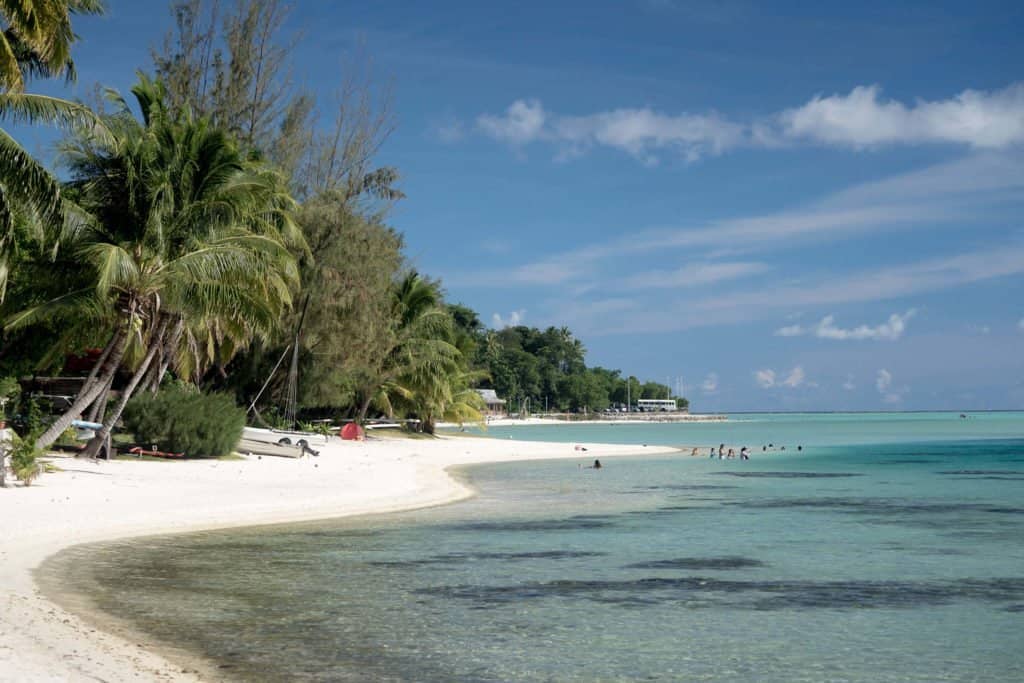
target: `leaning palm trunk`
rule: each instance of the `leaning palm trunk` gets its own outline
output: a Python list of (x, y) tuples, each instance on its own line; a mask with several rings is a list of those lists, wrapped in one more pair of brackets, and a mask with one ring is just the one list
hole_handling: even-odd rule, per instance
[[(102, 419), (100, 411), (102, 405), (104, 407), (113, 381), (114, 376), (113, 372), (108, 378), (100, 395), (93, 403), (87, 417), (88, 421), (95, 422), (97, 418)], [(86, 380), (85, 384), (89, 384), (91, 381), (95, 380), (100, 370), (105, 364), (114, 346), (115, 337), (112, 337), (103, 351), (100, 357), (96, 362)]]
[(44, 449), (52, 445), (71, 424), (74, 420), (78, 419), (82, 412), (97, 399), (104, 389), (108, 380), (117, 372), (121, 364), (127, 343), (128, 336), (126, 330), (118, 329), (112, 341), (112, 349), (107, 359), (106, 367), (95, 377), (91, 381), (87, 380), (70, 408), (53, 423), (36, 441), (36, 448)]
[(146, 389), (151, 392), (156, 393), (160, 386), (161, 382), (174, 358), (175, 351), (178, 345), (184, 330), (184, 319), (179, 316), (174, 328), (171, 332), (170, 337), (162, 341), (159, 353), (159, 359), (150, 378)]
[[(82, 454), (94, 458), (98, 455), (100, 449), (107, 440), (113, 427), (120, 418), (128, 402), (149, 368), (159, 348), (159, 343), (155, 341), (150, 346), (145, 356), (133, 375), (127, 386), (123, 389), (113, 412), (104, 422), (102, 427), (88, 443)], [(167, 318), (164, 317), (152, 339), (161, 340), (167, 328)]]
[(85, 420), (92, 422), (102, 421), (104, 418), (106, 405), (109, 398), (109, 393), (112, 387), (114, 376), (112, 373), (107, 379), (105, 383), (102, 391), (98, 397), (93, 403)]

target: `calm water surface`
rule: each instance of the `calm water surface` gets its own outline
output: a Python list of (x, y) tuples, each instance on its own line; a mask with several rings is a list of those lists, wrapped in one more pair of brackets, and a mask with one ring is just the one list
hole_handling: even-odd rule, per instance
[[(239, 680), (564, 681), (660, 680), (863, 681), (1024, 681), (1024, 414), (974, 415), (921, 415), (742, 416), (730, 424), (512, 428), (507, 433), (523, 438), (584, 442), (749, 444), (755, 448), (751, 461), (670, 456), (607, 460), (602, 471), (582, 469), (583, 459), (475, 467), (466, 473), (481, 496), (454, 506), (384, 517), (152, 538), (71, 549), (43, 568), (91, 600), (93, 607), (126, 620), (132, 628), (205, 658), (226, 677)], [(766, 442), (787, 446), (787, 452), (760, 452)]]

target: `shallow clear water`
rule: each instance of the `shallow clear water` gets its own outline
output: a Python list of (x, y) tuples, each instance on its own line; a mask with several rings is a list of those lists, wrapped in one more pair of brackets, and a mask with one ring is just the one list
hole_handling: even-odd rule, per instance
[[(751, 424), (721, 426), (710, 440), (739, 444), (738, 429), (757, 447), (750, 461), (670, 456), (606, 460), (602, 471), (583, 469), (584, 459), (475, 467), (466, 474), (482, 495), (459, 505), (383, 517), (154, 538), (71, 549), (44, 568), (90, 596), (96, 607), (127, 620), (134, 628), (212, 660), (226, 675), (240, 680), (593, 681), (599, 680), (928, 681), (1024, 680), (1024, 414), (958, 420), (957, 415), (875, 419), (854, 416), (766, 418), (763, 439)], [(624, 442), (690, 443), (686, 425), (619, 425)], [(589, 428), (573, 427), (556, 435), (550, 428), (514, 428), (516, 436), (594, 442), (611, 440)], [(805, 450), (761, 454), (759, 444), (769, 441), (806, 444)], [(942, 441), (928, 441), (933, 430), (945, 435)], [(891, 444), (874, 443), (880, 432)]]

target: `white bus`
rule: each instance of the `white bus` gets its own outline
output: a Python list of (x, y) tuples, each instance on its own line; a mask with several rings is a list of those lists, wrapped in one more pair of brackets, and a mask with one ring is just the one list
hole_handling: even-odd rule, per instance
[(677, 410), (677, 402), (673, 399), (637, 399), (637, 409), (641, 412), (671, 412)]

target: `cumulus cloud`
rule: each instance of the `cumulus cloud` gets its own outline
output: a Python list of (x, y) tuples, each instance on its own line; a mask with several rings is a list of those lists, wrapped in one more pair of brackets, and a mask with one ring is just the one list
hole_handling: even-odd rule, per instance
[(852, 374), (848, 374), (845, 382), (843, 383), (842, 388), (848, 391), (852, 391), (856, 389), (856, 385), (854, 382), (854, 377)]
[(805, 373), (801, 366), (796, 366), (791, 371), (787, 377), (780, 383), (784, 386), (792, 388), (798, 387), (805, 382)]
[(863, 148), (897, 144), (958, 144), (980, 149), (1000, 149), (1024, 143), (1024, 82), (1016, 82), (1001, 90), (983, 91), (969, 89), (947, 99), (931, 101), (919, 100), (910, 105), (882, 97), (879, 85), (864, 85), (853, 88), (848, 94), (817, 95), (802, 105), (750, 121), (734, 121), (714, 111), (699, 113), (666, 113), (647, 108), (624, 108), (579, 115), (560, 115), (547, 112), (538, 99), (516, 99), (502, 114), (482, 114), (476, 119), (479, 130), (490, 137), (517, 146), (543, 139), (557, 146), (557, 158), (569, 159), (598, 146), (622, 151), (648, 164), (658, 163), (658, 152), (672, 152), (689, 161), (741, 147), (769, 148), (804, 143)]
[(800, 336), (807, 333), (807, 328), (804, 327), (798, 324), (794, 324), (777, 329), (774, 333), (775, 336), (789, 337)]
[(822, 143), (860, 148), (893, 144), (947, 143), (963, 144), (978, 148), (1000, 148), (1024, 142), (1024, 83), (1017, 82), (1004, 89), (988, 92), (968, 89), (950, 99), (934, 101), (919, 100), (910, 106), (897, 101), (880, 99), (881, 88), (876, 85), (855, 87), (848, 95), (835, 94), (827, 97), (816, 96), (801, 107), (784, 111), (779, 116), (783, 133), (788, 138), (807, 139)]
[(519, 309), (521, 310), (512, 311), (506, 318), (495, 312), (492, 316), (492, 321), (494, 329), (502, 329), (508, 327), (514, 327), (521, 324), (525, 316), (525, 309)]
[(881, 396), (884, 403), (892, 404), (901, 402), (903, 398), (903, 394), (908, 391), (907, 387), (897, 388), (893, 388), (893, 375), (887, 370), (883, 368), (878, 371), (876, 378), (876, 388)]
[(892, 375), (887, 369), (879, 369), (876, 380), (876, 388), (881, 393), (885, 393), (891, 385), (892, 381)]
[(774, 370), (769, 368), (755, 371), (754, 375), (756, 383), (761, 387), (766, 389), (775, 387), (796, 388), (804, 384), (806, 377), (804, 370), (801, 366), (796, 366), (783, 378), (779, 377)]
[(514, 101), (502, 115), (482, 115), (478, 117), (477, 124), (484, 133), (496, 139), (515, 145), (521, 145), (534, 141), (542, 135), (547, 116), (540, 102), (534, 99)]
[(706, 376), (701, 385), (702, 391), (706, 394), (712, 394), (717, 392), (719, 384), (719, 378), (717, 374), (712, 372)]
[(644, 108), (640, 109), (622, 109), (582, 116), (563, 117), (556, 122), (554, 129), (555, 137), (564, 144), (569, 154), (582, 152), (597, 145), (620, 150), (649, 162), (655, 161), (652, 152), (671, 148), (677, 150), (688, 160), (695, 160), (707, 154), (717, 154), (744, 142), (744, 127), (714, 114), (698, 115), (685, 113), (671, 115)]
[(889, 316), (887, 321), (876, 326), (860, 325), (853, 328), (842, 328), (835, 325), (835, 316), (827, 315), (814, 326), (803, 326), (796, 324), (780, 328), (774, 331), (775, 336), (791, 337), (812, 334), (818, 338), (836, 340), (882, 340), (895, 341), (901, 338), (905, 331), (908, 320), (916, 314), (916, 309), (910, 309), (901, 315), (895, 313)]
[(1017, 326), (1018, 330), (1024, 332), (1024, 318), (1022, 318), (1018, 321)]
[(775, 386), (776, 380), (775, 372), (770, 369), (762, 369), (756, 371), (754, 374), (756, 383), (763, 388), (770, 388)]

